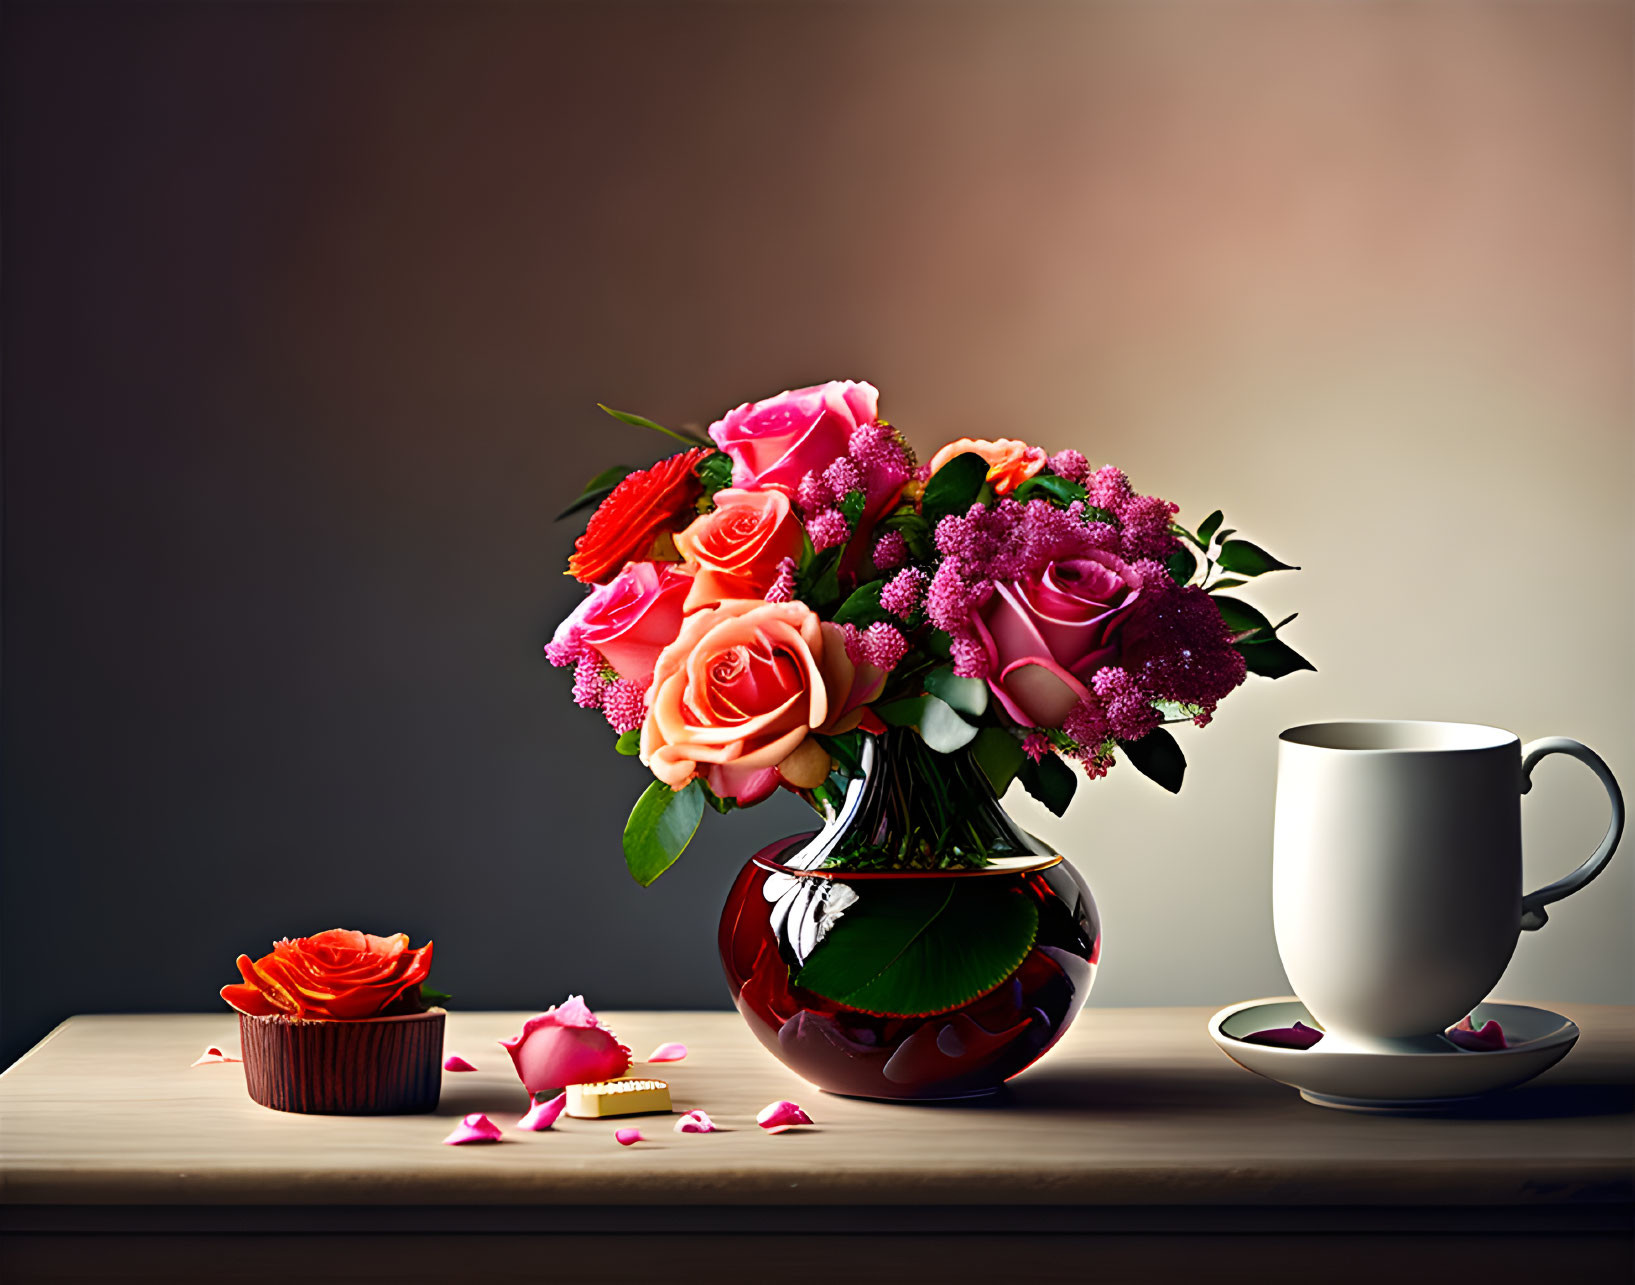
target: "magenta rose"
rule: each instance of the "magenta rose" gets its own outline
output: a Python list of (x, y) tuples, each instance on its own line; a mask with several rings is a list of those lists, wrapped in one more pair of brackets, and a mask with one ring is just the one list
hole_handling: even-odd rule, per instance
[(741, 489), (777, 489), (794, 499), (802, 478), (809, 472), (821, 474), (826, 467), (848, 452), (851, 436), (857, 428), (875, 422), (879, 392), (867, 382), (833, 381), (825, 384), (784, 392), (753, 404), (743, 404), (710, 427), (710, 436), (733, 461), (732, 485)]
[(1083, 557), (1054, 563), (1036, 578), (999, 584), (973, 624), (989, 661), (989, 687), (1007, 714), (1022, 726), (1058, 728), (1077, 703), (1090, 695), (1089, 682), (1100, 667), (1119, 662), (1118, 634), (1140, 592), (1137, 574), (1120, 557), (1092, 550)]
[(693, 581), (672, 564), (629, 562), (610, 583), (595, 588), (557, 631), (559, 641), (575, 630), (580, 639), (595, 649), (620, 677), (643, 685), (651, 680), (658, 654), (678, 637), (681, 627), (684, 603)]

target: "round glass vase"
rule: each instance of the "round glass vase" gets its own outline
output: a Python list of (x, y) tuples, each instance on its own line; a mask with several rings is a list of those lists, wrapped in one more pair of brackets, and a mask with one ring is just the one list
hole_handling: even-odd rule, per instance
[(1039, 1059), (1060, 1037), (1085, 1003), (1100, 956), (1100, 923), (1092, 894), (1071, 864), (1010, 821), (969, 753), (933, 754), (909, 731), (863, 740), (857, 773), (821, 831), (774, 843), (747, 861), (729, 893), (718, 930), (722, 962), (735, 1003), (756, 1037), (780, 1061), (819, 1088), (843, 1095), (898, 1101), (933, 1101), (985, 1095)]

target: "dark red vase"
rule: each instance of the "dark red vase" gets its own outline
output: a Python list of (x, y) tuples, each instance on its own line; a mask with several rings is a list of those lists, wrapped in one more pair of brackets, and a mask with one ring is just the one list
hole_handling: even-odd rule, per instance
[[(822, 1089), (850, 1096), (906, 1101), (929, 1101), (985, 1095), (1039, 1059), (1060, 1037), (1084, 1004), (1099, 960), (1100, 924), (1092, 894), (1073, 867), (1008, 820), (982, 774), (963, 756), (900, 756), (888, 745), (875, 747), (866, 779), (855, 781), (846, 805), (820, 833), (783, 839), (751, 858), (734, 883), (720, 921), (719, 943), (725, 974), (738, 1009), (762, 1044), (786, 1066)], [(955, 842), (986, 852), (986, 868), (866, 869), (884, 854), (916, 849), (925, 863), (942, 863)], [(817, 977), (830, 994), (802, 986)], [(927, 770), (940, 775), (928, 790)]]

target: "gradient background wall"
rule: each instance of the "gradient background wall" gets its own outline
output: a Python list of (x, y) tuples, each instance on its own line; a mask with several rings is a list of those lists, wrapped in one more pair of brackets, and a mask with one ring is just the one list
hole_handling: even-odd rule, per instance
[[(685, 860), (651, 891), (630, 882), (618, 852), (623, 813), (644, 782), (538, 650), (576, 593), (559, 571), (574, 532), (551, 515), (608, 461), (647, 462), (663, 444), (601, 418), (594, 401), (705, 424), (735, 402), (826, 377), (867, 377), (922, 450), (958, 435), (1021, 435), (1118, 463), (1196, 520), (1214, 507), (1304, 572), (1267, 579), (1260, 598), (1322, 672), (1245, 688), (1206, 733), (1182, 732), (1193, 769), (1179, 799), (1121, 768), (1056, 821), (1017, 794), (1015, 813), (1075, 857), (1099, 895), (1109, 938), (1095, 1003), (1218, 1003), (1285, 990), (1271, 934), (1269, 844), (1276, 731), (1306, 719), (1361, 715), (1467, 719), (1588, 740), (1635, 789), (1632, 311), (1632, 7), (1626, 3), (768, 3), (748, 4), (8, 4), (5, 54), (3, 1019), (7, 1059), (71, 1011), (212, 1008), (237, 952), (340, 923), (437, 939), (436, 981), (466, 1006), (541, 1006), (582, 988), (597, 1006), (722, 1006), (713, 918), (743, 856), (804, 820), (792, 800), (706, 826)], [(1523, 940), (1502, 991), (1516, 998), (1635, 1001), (1631, 851), (1599, 882)], [(1525, 807), (1530, 885), (1563, 873), (1594, 845), (1606, 812), (1588, 772), (1552, 759)]]

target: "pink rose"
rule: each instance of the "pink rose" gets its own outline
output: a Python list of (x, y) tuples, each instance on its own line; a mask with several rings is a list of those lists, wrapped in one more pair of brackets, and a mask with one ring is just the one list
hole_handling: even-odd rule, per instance
[(1027, 480), (1042, 471), (1048, 461), (1045, 450), (1014, 439), (990, 440), (963, 438), (949, 443), (938, 450), (930, 460), (928, 476), (933, 475), (954, 458), (965, 453), (976, 453), (990, 465), (986, 477), (997, 496), (1007, 495)]
[(691, 611), (729, 599), (761, 599), (779, 575), (780, 565), (785, 558), (798, 558), (803, 548), (803, 532), (788, 496), (779, 491), (724, 489), (715, 494), (715, 510), (703, 515), (674, 537), (678, 549), (697, 570), (685, 600), (685, 610)]
[(643, 684), (650, 681), (658, 654), (675, 639), (680, 631), (685, 601), (694, 581), (671, 564), (628, 563), (610, 583), (594, 588), (557, 630), (552, 644), (564, 644), (576, 631), (579, 639), (593, 647), (622, 678)]
[(848, 452), (851, 435), (858, 427), (875, 422), (879, 392), (867, 382), (833, 381), (825, 384), (785, 392), (756, 403), (742, 405), (711, 426), (710, 436), (733, 460), (733, 486), (740, 488), (777, 489), (793, 499), (803, 475), (821, 471)]
[(1057, 728), (1076, 704), (1090, 695), (1088, 684), (1098, 669), (1118, 661), (1117, 635), (1140, 591), (1137, 574), (1121, 559), (1107, 552), (1089, 551), (1084, 557), (1053, 563), (1037, 578), (999, 584), (973, 624), (989, 661), (989, 687), (1007, 714), (1022, 726)]
[[(842, 632), (801, 603), (730, 600), (687, 616), (678, 639), (658, 657), (641, 737), (641, 758), (658, 779), (678, 790), (699, 775), (716, 795), (747, 805), (768, 796), (780, 782), (811, 789), (828, 776), (830, 756), (809, 736), (812, 731), (838, 732), (856, 724), (862, 715), (860, 671), (846, 657)], [(871, 684), (883, 681), (870, 673), (861, 678)]]
[(570, 996), (565, 1002), (527, 1020), (519, 1034), (499, 1041), (510, 1055), (519, 1076), (530, 1095), (563, 1089), (569, 1084), (592, 1083), (623, 1076), (631, 1066), (631, 1052), (600, 1021), (579, 996)]

